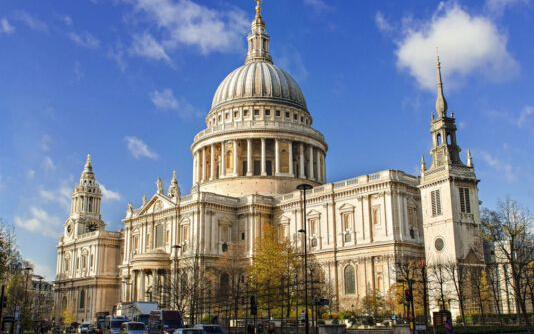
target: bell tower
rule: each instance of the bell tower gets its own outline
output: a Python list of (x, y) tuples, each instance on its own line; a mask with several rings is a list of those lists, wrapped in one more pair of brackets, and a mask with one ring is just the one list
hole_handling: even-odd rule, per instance
[(64, 233), (66, 237), (75, 238), (82, 234), (102, 229), (106, 226), (102, 220), (100, 211), (101, 207), (102, 193), (94, 175), (90, 154), (88, 154), (86, 162), (80, 178), (79, 184), (75, 187), (72, 194), (70, 215), (65, 224), (65, 229)]
[(460, 157), (461, 149), (457, 142), (457, 130), (454, 114), (448, 112), (447, 102), (444, 95), (440, 61), (438, 55), (437, 62), (437, 84), (436, 113), (432, 113), (430, 130), (432, 137), (432, 147), (430, 151), (433, 160), (427, 169), (423, 158), (421, 162), (421, 181), (420, 188), (422, 201), (425, 248), (427, 263), (444, 262), (472, 262), (483, 258), (478, 254), (480, 240), (479, 235), (480, 217), (477, 181), (470, 150), (467, 155), (467, 164), (463, 163)]

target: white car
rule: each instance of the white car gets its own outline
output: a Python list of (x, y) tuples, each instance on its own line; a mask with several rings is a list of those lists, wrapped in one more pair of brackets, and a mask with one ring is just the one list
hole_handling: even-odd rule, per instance
[(179, 328), (181, 329), (177, 329), (172, 333), (175, 334), (203, 334), (203, 330), (198, 328)]

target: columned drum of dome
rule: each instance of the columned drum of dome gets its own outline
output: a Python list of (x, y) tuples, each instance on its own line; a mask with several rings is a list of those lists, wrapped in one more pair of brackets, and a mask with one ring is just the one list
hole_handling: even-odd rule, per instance
[(308, 110), (304, 95), (296, 81), (286, 72), (274, 65), (269, 50), (270, 38), (265, 29), (265, 24), (261, 15), (261, 9), (258, 5), (248, 38), (248, 51), (244, 65), (231, 72), (220, 84), (214, 95), (211, 108), (206, 118), (206, 129), (196, 135), (192, 146), (193, 158), (193, 184), (198, 186), (203, 191), (235, 196), (241, 196), (254, 193), (265, 195), (283, 194), (294, 190), (297, 185), (303, 182), (318, 185), (326, 182), (326, 154), (328, 147), (322, 134), (318, 131), (312, 128), (313, 119)]

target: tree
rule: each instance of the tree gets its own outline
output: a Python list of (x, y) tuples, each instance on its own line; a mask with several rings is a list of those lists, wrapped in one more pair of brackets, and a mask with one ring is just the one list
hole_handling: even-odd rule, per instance
[[(244, 278), (248, 268), (248, 264), (246, 260), (243, 259), (244, 247), (239, 244), (234, 244), (229, 246), (223, 256), (218, 259), (215, 265), (220, 283), (218, 288), (217, 295), (218, 299), (229, 300), (232, 302), (234, 317), (237, 321), (239, 310), (239, 303), (240, 299), (244, 294), (245, 286), (245, 282)], [(212, 291), (208, 291), (209, 298), (211, 298)]]
[(361, 310), (365, 313), (363, 314), (369, 315), (375, 317), (384, 316), (388, 312), (387, 305), (386, 301), (380, 292), (375, 289), (371, 289), (373, 290), (368, 291), (368, 294), (362, 298), (361, 305)]
[(465, 318), (466, 287), (467, 279), (467, 270), (465, 265), (453, 259), (442, 264), (445, 271), (449, 277), (453, 284), (460, 311), (460, 315), (462, 320), (462, 325), (465, 326), (466, 325)]
[(501, 258), (510, 268), (509, 272), (512, 284), (512, 288), (518, 311), (518, 315), (522, 317), (529, 334), (532, 334), (532, 328), (526, 307), (525, 294), (526, 279), (529, 266), (534, 260), (534, 246), (532, 230), (533, 220), (528, 211), (524, 208), (516, 201), (510, 198), (498, 202), (497, 210), (491, 210), (485, 209), (483, 212), (483, 229), (484, 237), (494, 245), (497, 258)]
[(445, 296), (449, 296), (451, 291), (448, 291), (448, 288), (447, 288), (449, 280), (445, 267), (443, 263), (438, 262), (432, 264), (428, 266), (428, 277), (430, 288), (434, 291), (439, 291), (436, 300), (437, 304), (439, 305), (441, 310), (447, 310), (447, 303), (451, 300)]
[(64, 325), (69, 325), (74, 322), (74, 314), (68, 310), (66, 309), (64, 309), (62, 313), (62, 320)]

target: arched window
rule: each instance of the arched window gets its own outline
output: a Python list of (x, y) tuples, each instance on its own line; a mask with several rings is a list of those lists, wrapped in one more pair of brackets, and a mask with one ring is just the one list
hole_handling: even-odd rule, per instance
[(317, 238), (313, 238), (311, 241), (311, 247), (313, 248), (317, 247), (318, 241), (317, 243)]
[(447, 141), (447, 145), (451, 145), (452, 142), (450, 133), (447, 133), (446, 140)]
[(355, 271), (353, 265), (349, 265), (345, 267), (344, 272), (345, 293), (346, 294), (355, 294)]
[(79, 309), (84, 309), (85, 307), (85, 290), (81, 290), (80, 292), (79, 299)]
[(346, 232), (344, 235), (344, 241), (347, 242), (351, 242), (351, 236), (350, 232)]
[(438, 147), (439, 146), (442, 144), (442, 139), (441, 134), (437, 134), (436, 139)]

